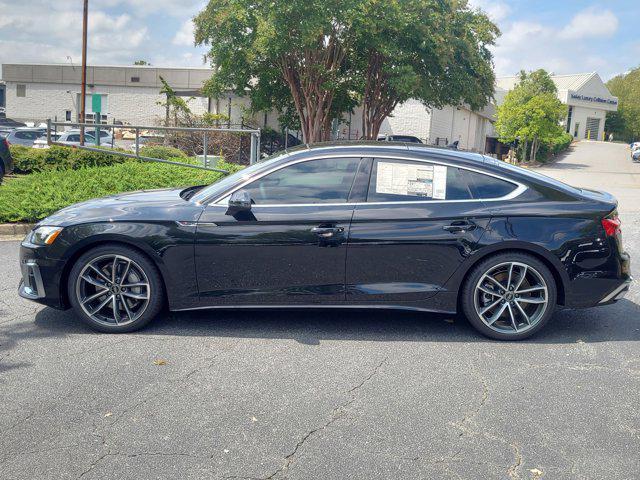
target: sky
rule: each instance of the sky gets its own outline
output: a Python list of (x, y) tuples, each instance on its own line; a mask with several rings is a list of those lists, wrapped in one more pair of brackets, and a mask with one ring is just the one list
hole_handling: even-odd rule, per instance
[[(469, 0), (472, 5), (485, 11), (499, 27), (502, 34), (493, 48), (495, 68), (497, 76), (512, 75), (523, 69), (544, 68), (553, 73), (560, 74), (597, 71), (605, 80), (640, 65), (640, 4), (638, 0), (587, 1), (565, 0)], [(127, 65), (141, 59), (157, 66), (207, 66), (202, 62), (206, 48), (193, 46), (193, 30), (191, 20), (206, 4), (206, 0), (90, 0), (88, 64)], [(53, 63), (80, 64), (81, 58), (82, 0), (0, 0), (0, 63)]]

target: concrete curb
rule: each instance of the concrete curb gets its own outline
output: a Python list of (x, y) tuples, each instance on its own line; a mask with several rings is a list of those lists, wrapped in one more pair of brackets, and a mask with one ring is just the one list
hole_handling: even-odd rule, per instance
[(18, 223), (13, 224), (0, 224), (0, 235), (6, 236), (19, 235), (25, 235), (33, 228), (34, 224)]

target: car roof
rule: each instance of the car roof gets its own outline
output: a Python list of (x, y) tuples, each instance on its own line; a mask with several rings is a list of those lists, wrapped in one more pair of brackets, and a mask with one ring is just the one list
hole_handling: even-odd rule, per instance
[(403, 157), (412, 158), (437, 157), (441, 160), (449, 160), (461, 166), (477, 166), (479, 162), (483, 163), (486, 157), (478, 153), (435, 146), (406, 142), (353, 141), (338, 141), (334, 142), (324, 142), (310, 145), (304, 144), (285, 150), (288, 155), (304, 156), (321, 154), (329, 151), (333, 154), (350, 154), (355, 149), (363, 156), (402, 155)]
[(433, 160), (452, 163), (456, 166), (472, 169), (478, 169), (487, 173), (492, 173), (501, 177), (521, 182), (527, 182), (544, 185), (570, 193), (575, 193), (576, 188), (546, 176), (529, 170), (479, 153), (422, 144), (397, 142), (361, 141), (340, 141), (320, 143), (311, 145), (306, 144), (294, 147), (275, 155), (282, 155), (282, 162), (287, 162), (296, 157), (314, 156), (326, 152), (332, 155), (349, 154), (357, 150), (358, 155), (363, 157), (400, 156), (407, 159)]

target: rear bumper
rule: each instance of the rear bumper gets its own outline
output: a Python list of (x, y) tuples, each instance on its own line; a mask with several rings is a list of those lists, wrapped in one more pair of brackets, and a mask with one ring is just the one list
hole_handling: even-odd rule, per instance
[(598, 305), (607, 305), (615, 302), (624, 298), (628, 292), (633, 281), (632, 276), (630, 278), (602, 298), (598, 303)]

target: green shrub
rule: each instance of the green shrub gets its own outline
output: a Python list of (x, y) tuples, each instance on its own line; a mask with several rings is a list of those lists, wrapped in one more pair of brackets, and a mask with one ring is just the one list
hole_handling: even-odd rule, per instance
[(172, 147), (157, 145), (150, 145), (139, 148), (139, 154), (142, 156), (168, 160), (182, 158), (186, 158), (187, 156), (184, 152), (179, 149)]
[(106, 166), (121, 163), (125, 160), (125, 157), (110, 154), (106, 148), (104, 153), (54, 145), (46, 149), (38, 149), (15, 145), (10, 146), (12, 156), (14, 160), (14, 168), (16, 173), (29, 173), (63, 169), (75, 169), (96, 166)]
[(562, 152), (568, 148), (573, 140), (573, 137), (569, 133), (563, 132), (562, 134), (555, 138), (547, 144), (543, 144), (541, 145), (537, 154), (537, 159), (543, 161), (548, 159), (552, 156)]
[[(99, 152), (69, 147), (54, 145), (46, 149), (37, 149), (13, 144), (10, 148), (14, 163), (15, 172), (25, 174), (50, 170), (75, 169), (98, 166), (107, 166), (126, 162), (128, 158), (112, 154), (105, 146), (104, 152)], [(140, 148), (140, 155), (155, 158), (193, 163), (186, 154), (177, 148), (153, 145)]]
[[(109, 166), (88, 167), (75, 170), (51, 170), (8, 179), (0, 188), (0, 222), (35, 222), (66, 206), (89, 199), (122, 192), (158, 188), (210, 184), (222, 177), (220, 173), (156, 163), (131, 160), (123, 163)], [(221, 162), (221, 168), (227, 169), (231, 172), (239, 170), (240, 166)]]

